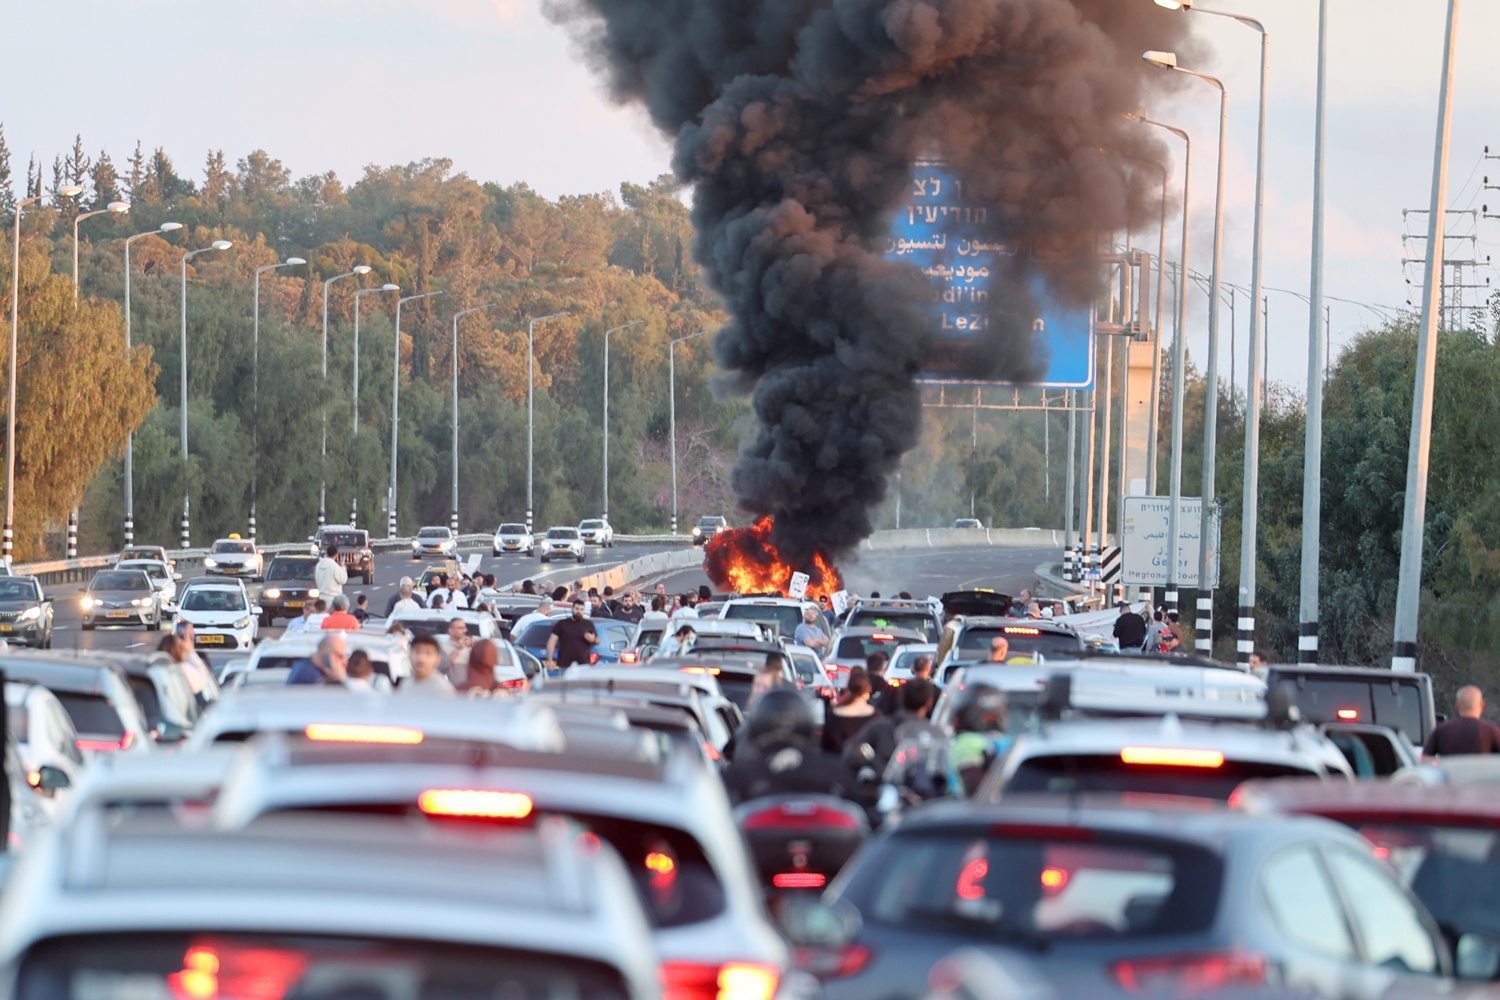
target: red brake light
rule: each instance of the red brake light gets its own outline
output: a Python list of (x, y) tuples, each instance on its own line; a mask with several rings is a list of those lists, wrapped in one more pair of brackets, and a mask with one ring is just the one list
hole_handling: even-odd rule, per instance
[(823, 888), (826, 883), (826, 876), (820, 873), (812, 872), (788, 872), (775, 874), (772, 880), (774, 888), (783, 889), (814, 889)]
[(960, 899), (971, 901), (983, 899), (985, 895), (985, 890), (981, 882), (988, 876), (989, 869), (987, 860), (981, 858), (968, 862), (961, 871), (957, 881), (956, 894)]
[(528, 682), (524, 677), (500, 682), (498, 687), (508, 690), (525, 690), (528, 686)]
[(872, 956), (870, 949), (857, 945), (850, 945), (838, 950), (829, 950), (810, 948), (799, 948), (794, 951), (794, 962), (798, 968), (824, 981), (856, 975), (867, 965)]
[(718, 762), (722, 759), (722, 755), (718, 749), (705, 740), (702, 745), (706, 755), (712, 761)]
[(777, 829), (827, 829), (854, 830), (859, 828), (859, 821), (852, 815), (839, 810), (813, 803), (793, 800), (750, 815), (741, 822), (741, 829), (746, 830)]
[(709, 675), (716, 676), (720, 674), (720, 668), (714, 667), (692, 666), (685, 666), (680, 668), (680, 672), (701, 675)]
[(830, 700), (835, 700), (837, 696), (836, 690), (830, 686), (816, 686), (815, 691), (821, 697)]
[(1128, 992), (1156, 995), (1194, 995), (1240, 986), (1261, 986), (1266, 980), (1267, 962), (1263, 956), (1236, 952), (1205, 952), (1205, 953), (1119, 961), (1110, 968), (1120, 986)]
[(359, 743), (386, 745), (420, 745), (425, 737), (422, 730), (410, 727), (357, 724), (314, 724), (307, 725), (304, 734), (307, 739), (314, 742)]
[(1337, 718), (1342, 721), (1357, 721), (1359, 717), (1359, 713), (1358, 709), (1352, 708), (1339, 708), (1336, 713)]
[(104, 752), (128, 750), (134, 744), (134, 733), (128, 731), (116, 740), (79, 738), (75, 740), (75, 747), (80, 750), (87, 751), (100, 751)]
[(425, 815), (436, 816), (497, 819), (524, 819), (532, 813), (533, 801), (528, 794), (487, 790), (433, 789), (422, 792), (418, 799), (418, 806)]
[(773, 966), (750, 963), (726, 963), (722, 965), (682, 961), (662, 963), (660, 974), (664, 1000), (772, 1000), (779, 984), (780, 971)]
[(894, 641), (894, 635), (890, 634), (876, 633), (871, 636), (872, 640), (878, 642), (887, 642)]
[(1055, 894), (1065, 888), (1070, 878), (1069, 873), (1064, 869), (1056, 867), (1045, 867), (1040, 874), (1040, 882), (1045, 892)]
[(1123, 763), (1135, 765), (1157, 765), (1206, 768), (1218, 768), (1224, 764), (1224, 754), (1216, 750), (1176, 748), (1127, 747), (1122, 749), (1120, 755)]
[(589, 657), (589, 661), (590, 665), (598, 664), (600, 657), (599, 653), (591, 653)]

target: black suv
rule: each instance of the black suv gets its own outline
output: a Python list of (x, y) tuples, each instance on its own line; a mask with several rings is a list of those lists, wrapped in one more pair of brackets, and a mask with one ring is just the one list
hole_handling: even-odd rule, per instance
[(300, 617), (306, 604), (320, 596), (315, 584), (315, 568), (319, 558), (308, 555), (277, 555), (265, 572), (263, 585), (257, 602), (262, 609), (261, 627), (272, 627), (277, 617), (293, 618)]

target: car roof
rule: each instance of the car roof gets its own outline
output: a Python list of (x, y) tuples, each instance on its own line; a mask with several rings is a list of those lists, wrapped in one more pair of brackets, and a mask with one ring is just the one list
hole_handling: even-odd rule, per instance
[(197, 577), (187, 581), (185, 589), (197, 590), (202, 589), (225, 590), (237, 592), (243, 592), (244, 588), (242, 581), (235, 579), (222, 579), (211, 577)]
[(1041, 632), (1066, 635), (1077, 635), (1076, 630), (1072, 626), (1045, 619), (1021, 619), (999, 616), (958, 616), (950, 621), (962, 628), (1036, 629)]
[(1240, 786), (1231, 801), (1238, 809), (1257, 814), (1291, 813), (1317, 815), (1344, 821), (1364, 819), (1391, 823), (1449, 821), (1457, 825), (1500, 826), (1500, 801), (1489, 787), (1470, 785), (1429, 785), (1393, 782), (1386, 780), (1333, 783), (1302, 779), (1283, 779), (1275, 781), (1250, 781)]
[(306, 553), (279, 553), (273, 555), (273, 562), (283, 560), (293, 562), (317, 562), (320, 557), (311, 555)]
[(391, 726), (420, 729), (425, 737), (482, 742), (500, 742), (550, 751), (562, 749), (564, 741), (556, 719), (546, 708), (520, 699), (451, 699), (389, 696), (376, 693), (351, 692), (340, 687), (307, 686), (297, 689), (251, 685), (227, 691), (199, 721), (190, 739), (192, 747), (204, 746), (224, 732), (300, 732), (312, 724)]
[(925, 635), (913, 629), (898, 627), (864, 626), (841, 627), (837, 633), (838, 638), (863, 637), (875, 635), (889, 635), (895, 638), (908, 638), (915, 641), (925, 640)]
[(233, 538), (229, 537), (223, 537), (215, 540), (214, 545), (224, 543), (247, 544), (255, 546), (257, 542), (253, 539), (238, 537)]
[(578, 686), (582, 688), (607, 687), (612, 683), (622, 688), (631, 685), (657, 685), (700, 690), (707, 694), (721, 696), (721, 688), (712, 674), (685, 672), (677, 667), (697, 665), (689, 658), (656, 658), (643, 666), (623, 666), (607, 665), (574, 666), (565, 671), (560, 681), (545, 686), (549, 689), (559, 683)]
[(0, 655), (0, 668), (8, 679), (39, 684), (50, 689), (76, 693), (104, 694), (103, 681), (109, 673), (120, 669), (116, 664), (103, 660), (82, 658), (88, 655), (72, 656), (65, 652), (48, 651), (42, 655), (27, 651), (12, 650)]
[(130, 559), (118, 561), (111, 571), (137, 569), (144, 571), (149, 567), (159, 567), (166, 568), (166, 563), (161, 560)]
[(1325, 677), (1331, 679), (1370, 680), (1384, 682), (1400, 681), (1403, 677), (1427, 679), (1429, 675), (1417, 672), (1403, 674), (1383, 668), (1289, 664), (1272, 664), (1265, 668), (1266, 672), (1292, 676)]
[(278, 638), (266, 640), (256, 646), (252, 653), (265, 653), (305, 655), (315, 652), (321, 640), (336, 631), (357, 648), (373, 651), (389, 652), (393, 650), (406, 650), (406, 644), (395, 637), (384, 634), (349, 630), (319, 630), (317, 631), (286, 634)]

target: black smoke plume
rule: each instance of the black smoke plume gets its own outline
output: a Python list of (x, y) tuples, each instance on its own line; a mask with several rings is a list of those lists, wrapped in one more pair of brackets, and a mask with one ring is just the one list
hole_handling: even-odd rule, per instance
[(1007, 244), (1025, 249), (993, 283), (985, 376), (1030, 381), (1044, 366), (1032, 346), (1030, 289), (1037, 278), (1061, 302), (1083, 306), (1102, 290), (1097, 254), (1106, 236), (1153, 217), (1158, 173), (1140, 163), (1161, 162), (1165, 152), (1149, 129), (1125, 118), (1171, 75), (1142, 63), (1144, 49), (1183, 49), (1185, 18), (1142, 0), (547, 0), (548, 16), (568, 26), (620, 101), (639, 101), (676, 144), (675, 171), (694, 188), (695, 255), (733, 317), (713, 343), (732, 386), (752, 391), (762, 431), (740, 458), (732, 480), (743, 509), (775, 518), (773, 540), (795, 564), (817, 553), (845, 555), (872, 531), (871, 518), (903, 453), (917, 442), (922, 407), (913, 380), (928, 350), (930, 285), (915, 268), (883, 257), (891, 216), (907, 197), (915, 160), (939, 157), (968, 184), (970, 195), (998, 207), (989, 221)]

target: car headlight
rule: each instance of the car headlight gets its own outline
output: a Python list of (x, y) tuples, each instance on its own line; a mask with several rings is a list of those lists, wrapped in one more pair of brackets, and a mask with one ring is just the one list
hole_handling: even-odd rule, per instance
[(30, 621), (39, 619), (40, 615), (40, 609), (36, 607), (25, 609), (20, 615), (18, 620), (23, 621)]
[(204, 557), (204, 566), (207, 568), (216, 568), (218, 565), (217, 561), (211, 558)]
[(317, 588), (310, 588), (307, 593), (307, 596), (311, 599), (315, 599), (319, 597), (319, 592)]
[(414, 550), (420, 548), (420, 542), (414, 539), (412, 543), (412, 547)]
[(262, 593), (262, 597), (267, 599), (274, 600), (279, 599), (281, 595), (279, 588), (269, 588)]
[(244, 629), (249, 627), (250, 623), (250, 619), (246, 617), (235, 622), (232, 627), (235, 629)]
[(696, 537), (697, 536), (701, 536), (702, 532), (702, 528), (694, 527), (692, 530), (692, 535)]
[(138, 599), (132, 599), (129, 603), (133, 606), (141, 606), (143, 603), (143, 599), (136, 598)]
[(81, 607), (86, 610), (95, 606), (98, 602), (93, 598), (85, 596), (81, 600)]

